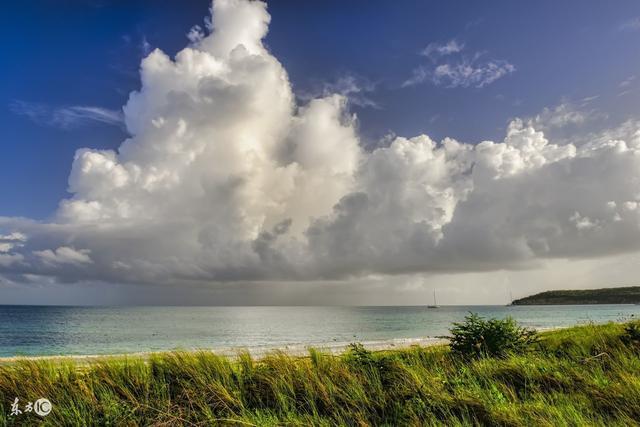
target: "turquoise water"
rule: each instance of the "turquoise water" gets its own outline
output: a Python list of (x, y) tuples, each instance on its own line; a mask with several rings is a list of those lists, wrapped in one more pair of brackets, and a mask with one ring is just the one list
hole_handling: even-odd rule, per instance
[(472, 306), (445, 306), (434, 310), (423, 307), (54, 307), (32, 306), (0, 306), (0, 356), (75, 354), (105, 354), (182, 349), (270, 348), (338, 343), (361, 342), (445, 335), (452, 322), (459, 321), (471, 310), (485, 316), (503, 317), (509, 315), (527, 326), (538, 328), (551, 328), (591, 322), (601, 323), (628, 319), (640, 315), (640, 305), (591, 305), (587, 306)]

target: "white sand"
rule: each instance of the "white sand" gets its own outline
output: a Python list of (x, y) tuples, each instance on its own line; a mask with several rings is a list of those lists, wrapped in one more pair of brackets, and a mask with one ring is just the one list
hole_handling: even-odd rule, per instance
[[(141, 358), (145, 359), (153, 355), (159, 355), (176, 351), (188, 351), (192, 352), (209, 351), (222, 356), (235, 357), (242, 352), (249, 352), (253, 358), (261, 359), (270, 353), (281, 352), (294, 356), (307, 356), (310, 347), (327, 353), (338, 354), (345, 352), (349, 348), (350, 342), (332, 342), (330, 343), (319, 343), (292, 345), (276, 347), (238, 347), (216, 348), (201, 348), (166, 350), (154, 352), (136, 352), (116, 354), (63, 355), (25, 356), (0, 357), (0, 365), (14, 363), (21, 360), (34, 361), (40, 360), (49, 361), (72, 361), (78, 363), (87, 363), (116, 358)], [(416, 338), (405, 338), (360, 342), (365, 348), (374, 351), (390, 350), (408, 348), (415, 345), (423, 347), (428, 346), (440, 345), (448, 343), (447, 339), (431, 337), (420, 337)], [(555, 330), (567, 328), (567, 326), (535, 328), (539, 332)]]
[[(220, 355), (234, 357), (243, 352), (248, 352), (255, 358), (262, 358), (272, 352), (282, 352), (294, 356), (306, 356), (311, 347), (326, 353), (337, 354), (345, 352), (351, 343), (339, 342), (328, 343), (291, 345), (282, 347), (258, 347), (248, 348), (244, 347), (222, 348), (199, 348), (187, 349), (187, 351), (210, 351)], [(21, 360), (34, 361), (42, 360), (47, 361), (69, 361), (87, 363), (116, 358), (147, 358), (152, 355), (171, 352), (171, 350), (155, 352), (138, 352), (118, 354), (90, 355), (60, 355), (0, 357), (0, 364), (10, 364)], [(374, 351), (408, 348), (415, 345), (422, 347), (448, 343), (446, 339), (427, 337), (411, 338), (360, 342), (365, 348)]]

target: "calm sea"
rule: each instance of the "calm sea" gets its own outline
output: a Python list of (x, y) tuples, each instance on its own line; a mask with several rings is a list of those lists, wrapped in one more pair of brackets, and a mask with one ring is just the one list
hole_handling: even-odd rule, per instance
[(588, 306), (519, 306), (515, 307), (493, 306), (445, 306), (434, 310), (423, 307), (76, 307), (0, 306), (0, 356), (76, 354), (107, 354), (182, 349), (275, 348), (289, 346), (320, 346), (324, 344), (377, 341), (445, 335), (453, 322), (462, 320), (470, 310), (485, 316), (503, 317), (509, 315), (527, 326), (538, 328), (551, 328), (591, 322), (601, 323), (628, 319), (640, 315), (640, 305), (592, 305)]

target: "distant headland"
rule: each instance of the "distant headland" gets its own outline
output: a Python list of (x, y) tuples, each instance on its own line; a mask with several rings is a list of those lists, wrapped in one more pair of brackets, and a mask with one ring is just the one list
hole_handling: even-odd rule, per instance
[(512, 301), (512, 305), (556, 305), (601, 304), (640, 304), (640, 286), (632, 286), (630, 287), (604, 288), (598, 289), (576, 290), (556, 290), (543, 292)]

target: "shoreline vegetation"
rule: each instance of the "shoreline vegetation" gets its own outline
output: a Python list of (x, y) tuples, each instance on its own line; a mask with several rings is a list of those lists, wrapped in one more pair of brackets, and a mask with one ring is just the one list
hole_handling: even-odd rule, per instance
[(576, 290), (555, 290), (542, 292), (512, 301), (512, 305), (580, 305), (603, 304), (640, 304), (640, 286), (633, 286), (629, 287), (605, 288), (598, 289)]
[[(80, 364), (93, 363), (115, 359), (137, 358), (144, 359), (169, 353), (193, 353), (208, 352), (233, 359), (239, 357), (239, 355), (247, 353), (254, 359), (259, 360), (275, 352), (281, 352), (291, 356), (308, 356), (310, 349), (333, 355), (339, 355), (349, 350), (352, 342), (326, 342), (313, 344), (296, 344), (273, 347), (269, 346), (261, 347), (192, 348), (182, 348), (165, 350), (96, 354), (43, 354), (39, 355), (27, 354), (19, 354), (11, 356), (0, 356), (0, 366), (13, 364), (22, 361), (42, 361), (63, 362), (68, 361)], [(401, 350), (416, 346), (427, 347), (445, 345), (450, 341), (444, 337), (426, 336), (422, 337), (403, 338), (365, 341), (356, 341), (366, 349), (372, 351)], [(544, 332), (568, 328), (566, 326), (556, 327), (534, 328), (538, 332)]]
[[(258, 360), (265, 357), (274, 352), (281, 352), (291, 356), (308, 356), (310, 348), (329, 354), (338, 355), (347, 351), (352, 343), (340, 342), (333, 343), (323, 343), (315, 345), (291, 345), (280, 347), (225, 348), (203, 349), (184, 349), (105, 354), (66, 354), (44, 355), (21, 355), (0, 357), (0, 366), (27, 360), (32, 361), (72, 361), (76, 363), (91, 363), (114, 359), (138, 358), (144, 359), (169, 353), (210, 353), (230, 358), (236, 358), (245, 353)], [(420, 337), (416, 338), (408, 338), (359, 342), (369, 351), (379, 351), (409, 348), (413, 346), (424, 347), (447, 344), (447, 339), (434, 337)]]
[[(233, 358), (206, 352), (174, 352), (151, 354), (144, 357), (108, 357), (82, 364), (70, 359), (23, 359), (0, 367), (0, 425), (137, 425), (190, 426), (213, 425), (534, 425), (637, 425), (640, 418), (640, 322), (583, 325), (537, 333), (535, 339), (520, 340), (521, 345), (499, 355), (459, 353), (481, 331), (479, 340), (472, 350), (483, 349), (506, 322), (475, 318), (458, 328), (458, 350), (444, 344), (372, 351), (359, 344), (352, 344), (345, 353), (335, 354), (312, 349), (304, 357), (274, 350), (258, 360), (245, 352)], [(25, 401), (42, 397), (50, 399), (54, 409), (44, 418), (31, 413), (10, 417), (11, 405), (15, 398)], [(510, 332), (529, 333), (512, 322)]]

